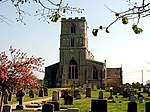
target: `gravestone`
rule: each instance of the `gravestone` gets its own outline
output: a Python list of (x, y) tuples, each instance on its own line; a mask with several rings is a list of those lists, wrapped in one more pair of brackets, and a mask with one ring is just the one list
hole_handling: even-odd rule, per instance
[(16, 95), (18, 99), (19, 103), (20, 104), (16, 106), (16, 110), (23, 110), (23, 96), (25, 95), (25, 91), (22, 89), (20, 89), (17, 93), (17, 95)]
[(38, 97), (43, 97), (43, 90), (41, 89), (40, 88)]
[(8, 97), (9, 95), (8, 90), (5, 90), (4, 95), (4, 104), (8, 104)]
[(105, 87), (105, 91), (109, 92), (107, 91), (109, 91), (109, 87)]
[(113, 94), (113, 90), (111, 88), (110, 91), (110, 97), (109, 95), (108, 99), (114, 99), (112, 95)]
[(69, 95), (66, 95), (64, 98), (64, 105), (73, 105), (73, 96)]
[(128, 94), (127, 88), (123, 93), (123, 98), (128, 98), (129, 96), (129, 92)]
[(143, 93), (148, 93), (149, 91), (149, 86), (145, 86), (143, 89)]
[(81, 94), (79, 92), (76, 96), (76, 99), (81, 99)]
[(104, 91), (105, 87), (105, 84), (102, 84), (101, 86), (101, 90), (102, 88)]
[(143, 97), (139, 97), (139, 103), (143, 103)]
[(103, 92), (101, 90), (99, 93), (98, 99), (103, 99)]
[(137, 112), (137, 103), (135, 102), (129, 102), (128, 105), (128, 112)]
[(75, 99), (77, 95), (78, 93), (79, 95), (79, 90), (77, 89), (75, 89), (73, 95)]
[(140, 88), (139, 86), (138, 91), (141, 91), (141, 87)]
[(134, 95), (132, 95), (131, 97), (130, 95), (130, 100), (131, 102), (135, 102), (136, 99)]
[(137, 92), (138, 98), (139, 99), (141, 97), (145, 98), (144, 97), (140, 92), (138, 94)]
[(91, 88), (86, 88), (86, 98), (89, 97), (91, 97)]
[(97, 85), (94, 84), (93, 86), (93, 90), (96, 91), (97, 89)]
[(42, 105), (42, 112), (54, 112), (54, 105), (50, 103), (44, 103), (46, 104)]
[(113, 87), (113, 95), (117, 95), (118, 91), (119, 93), (119, 88), (120, 87), (117, 86)]
[(124, 89), (123, 87), (120, 87), (119, 91), (119, 95), (123, 95)]
[(12, 106), (10, 105), (4, 105), (3, 108), (3, 112), (12, 112)]
[(48, 88), (44, 88), (44, 96), (48, 96)]
[(57, 91), (53, 91), (52, 94), (52, 101), (58, 101), (58, 95)]
[(150, 112), (150, 102), (146, 102), (145, 105), (145, 112)]
[(60, 109), (60, 103), (57, 101), (49, 101), (46, 103), (51, 104), (55, 105), (54, 106), (54, 111), (59, 111)]
[(107, 112), (107, 100), (97, 99), (92, 99), (91, 102), (91, 112)]
[(66, 112), (79, 112), (80, 111), (79, 108), (68, 108)]
[(83, 84), (83, 89), (86, 89), (87, 88), (87, 84)]
[(91, 88), (92, 90), (92, 83), (89, 83), (88, 88)]
[(65, 98), (64, 97), (65, 90), (61, 90), (61, 98)]
[(32, 89), (29, 91), (29, 96), (30, 98), (34, 98), (34, 93)]
[(29, 93), (29, 89), (27, 88), (25, 88), (26, 95), (27, 94)]

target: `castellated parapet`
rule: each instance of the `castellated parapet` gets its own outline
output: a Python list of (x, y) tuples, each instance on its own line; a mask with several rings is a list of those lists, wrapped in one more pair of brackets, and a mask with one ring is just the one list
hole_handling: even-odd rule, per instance
[(74, 19), (72, 18), (67, 18), (69, 19), (63, 18), (62, 17), (61, 21), (69, 21), (67, 22), (71, 21), (69, 22), (76, 21), (86, 21), (85, 17), (80, 17), (82, 18), (75, 17)]

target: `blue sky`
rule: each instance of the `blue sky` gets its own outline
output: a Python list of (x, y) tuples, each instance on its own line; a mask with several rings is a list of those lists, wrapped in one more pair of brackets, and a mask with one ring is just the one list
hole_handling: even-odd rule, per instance
[[(123, 67), (123, 83), (130, 82), (128, 83), (140, 81), (141, 83), (141, 70), (144, 70), (144, 82), (150, 79), (150, 72), (147, 71), (150, 70), (150, 64), (146, 64), (148, 60), (150, 63), (150, 51), (149, 53), (150, 46), (149, 41), (150, 43), (150, 34), (149, 27), (150, 25), (149, 18), (143, 18), (139, 25), (143, 29), (143, 33), (138, 35), (134, 34), (131, 28), (133, 21), (131, 20), (128, 25), (123, 25), (120, 20), (110, 28), (110, 33), (108, 34), (104, 31), (100, 31), (97, 37), (92, 36), (92, 29), (97, 28), (101, 25), (107, 25), (115, 18), (114, 14), (109, 11), (105, 6), (106, 4), (110, 8), (116, 11), (122, 11), (128, 7), (127, 3), (124, 1), (112, 0), (114, 1), (102, 0), (96, 0), (93, 2), (92, 0), (86, 1), (88, 0), (66, 0), (66, 3), (69, 3), (70, 6), (83, 8), (86, 10), (81, 14), (76, 13), (70, 14), (63, 16), (67, 18), (70, 17), (74, 18), (75, 17), (85, 17), (88, 23), (89, 28), (88, 29), (88, 37), (89, 49), (94, 55), (94, 59), (102, 62), (107, 61), (107, 67)], [(21, 49), (21, 51), (26, 52), (30, 55), (39, 56), (43, 57), (45, 60), (45, 66), (53, 64), (59, 61), (59, 57), (60, 27), (60, 20), (56, 23), (52, 23), (48, 24), (45, 22), (38, 20), (38, 17), (30, 16), (26, 16), (24, 21), (25, 21), (27, 25), (23, 25), (22, 23), (17, 23), (15, 19), (16, 17), (15, 9), (8, 2), (7, 4), (0, 4), (0, 14), (4, 15), (13, 21), (9, 26), (5, 23), (0, 23), (0, 52), (8, 50), (11, 45), (16, 48)], [(36, 8), (31, 4), (28, 6), (23, 7), (31, 12), (36, 11), (32, 8)], [(43, 74), (38, 74), (38, 78), (43, 78)], [(139, 1), (141, 0), (136, 0)]]

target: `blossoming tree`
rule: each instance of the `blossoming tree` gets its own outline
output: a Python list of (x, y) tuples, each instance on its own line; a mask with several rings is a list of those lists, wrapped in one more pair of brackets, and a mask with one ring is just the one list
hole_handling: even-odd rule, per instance
[[(14, 88), (16, 89), (20, 89), (22, 87), (38, 87), (37, 79), (34, 73), (34, 71), (43, 72), (42, 67), (44, 65), (44, 61), (41, 57), (37, 58), (33, 57), (35, 56), (28, 57), (27, 54), (28, 53), (24, 53), (20, 52), (20, 49), (18, 50), (15, 49), (11, 46), (9, 50), (10, 54), (10, 59), (6, 54), (5, 52), (1, 52), (0, 55), (0, 89), (2, 94), (1, 97), (1, 108), (3, 104), (3, 100), (5, 91), (8, 91), (10, 94)], [(2, 107), (1, 110), (2, 112)]]

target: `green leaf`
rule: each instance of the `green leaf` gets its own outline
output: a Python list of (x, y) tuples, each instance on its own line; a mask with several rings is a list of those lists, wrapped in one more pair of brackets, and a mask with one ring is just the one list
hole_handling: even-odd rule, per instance
[(132, 27), (133, 30), (137, 28), (137, 25), (133, 24)]
[(122, 23), (124, 24), (128, 24), (128, 19), (129, 18), (125, 17), (123, 18), (122, 19)]
[(97, 36), (98, 30), (99, 29), (93, 29), (92, 32), (93, 35), (96, 36)]
[(143, 32), (142, 28), (136, 27), (138, 26), (134, 24), (133, 23), (132, 28), (135, 34), (139, 34)]
[(61, 17), (59, 13), (55, 13), (54, 16), (53, 14), (51, 18), (50, 18), (52, 22), (57, 22), (60, 17)]

